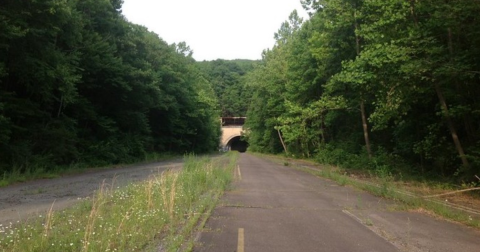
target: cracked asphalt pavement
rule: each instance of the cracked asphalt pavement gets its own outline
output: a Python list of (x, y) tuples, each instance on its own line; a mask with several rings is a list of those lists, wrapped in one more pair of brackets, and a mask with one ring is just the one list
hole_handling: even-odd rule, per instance
[(422, 213), (397, 211), (395, 203), (346, 186), (340, 186), (333, 182), (244, 152), (239, 159), (234, 188), (226, 193), (201, 232), (194, 247), (194, 251), (224, 252), (231, 251), (273, 251), (277, 252), (288, 251), (346, 251), (350, 252), (381, 251), (433, 251), (437, 252), (448, 251), (480, 252), (480, 232), (462, 225), (438, 219)]

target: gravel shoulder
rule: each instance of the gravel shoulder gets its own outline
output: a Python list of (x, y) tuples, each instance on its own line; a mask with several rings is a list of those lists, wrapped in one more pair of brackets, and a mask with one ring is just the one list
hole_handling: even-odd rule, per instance
[(102, 184), (111, 188), (116, 188), (124, 186), (128, 184), (142, 181), (147, 179), (152, 175), (159, 174), (164, 171), (170, 169), (181, 169), (183, 162), (182, 158), (174, 160), (145, 164), (135, 165), (131, 165), (119, 168), (115, 168), (96, 170), (81, 174), (71, 175), (53, 179), (42, 179), (0, 188), (0, 224), (8, 224), (26, 220), (43, 214), (51, 208), (55, 210), (60, 210), (69, 207), (83, 199), (92, 195), (99, 189)]

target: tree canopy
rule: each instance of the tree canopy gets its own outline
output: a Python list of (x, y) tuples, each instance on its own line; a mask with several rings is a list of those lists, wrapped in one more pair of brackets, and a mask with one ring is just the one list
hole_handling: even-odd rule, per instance
[(251, 92), (247, 84), (246, 74), (251, 71), (257, 62), (250, 60), (228, 60), (216, 59), (218, 60), (198, 62), (199, 67), (206, 77), (211, 83), (213, 87), (218, 100), (222, 117), (244, 117), (248, 108), (251, 95)]
[[(272, 49), (264, 52), (262, 62), (246, 77), (254, 90), (247, 115), (248, 139), (251, 150), (275, 153), (285, 151), (292, 155), (316, 158), (330, 163), (351, 165), (359, 168), (374, 167), (384, 163), (394, 170), (403, 164), (413, 173), (423, 173), (428, 172), (445, 176), (455, 175), (459, 179), (475, 179), (472, 175), (480, 173), (480, 116), (479, 112), (480, 52), (478, 46), (480, 38), (479, 4), (475, 1), (470, 1), (338, 0), (302, 1), (303, 6), (310, 14), (310, 19), (302, 23), (295, 11), (275, 34), (276, 43)], [(282, 147), (282, 139), (286, 146)]]
[(134, 161), (152, 152), (204, 152), (217, 149), (220, 132), (219, 116), (247, 116), (246, 127), (250, 150), (315, 158), (321, 161), (360, 168), (385, 166), (394, 171), (407, 168), (411, 173), (444, 175), (460, 179), (470, 179), (480, 172), (480, 70), (480, 26), (478, 1), (456, 0), (447, 1), (383, 0), (303, 0), (302, 4), (311, 17), (304, 21), (295, 10), (274, 34), (275, 44), (263, 52), (259, 61), (239, 60), (222, 60), (195, 62), (192, 57), (193, 51), (185, 42), (167, 43), (146, 28), (127, 21), (121, 13), (122, 0), (69, 0), (21, 1), (7, 0), (0, 3), (0, 148), (1, 170), (28, 169), (33, 165), (47, 169), (79, 163), (98, 165)]
[(215, 92), (207, 78), (196, 65), (189, 47), (183, 42), (170, 45), (144, 27), (128, 22), (121, 14), (121, 0), (89, 0), (81, 1), (67, 0), (23, 1), (7, 0), (0, 3), (0, 158), (2, 162), (0, 169), (7, 171), (14, 169), (27, 169), (33, 165), (47, 169), (78, 163), (97, 165), (134, 161), (151, 152), (203, 152), (217, 149), (220, 130)]

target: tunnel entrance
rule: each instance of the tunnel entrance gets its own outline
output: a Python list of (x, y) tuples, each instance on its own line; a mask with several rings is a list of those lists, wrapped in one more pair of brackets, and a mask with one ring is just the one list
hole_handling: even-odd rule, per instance
[(247, 142), (242, 140), (240, 136), (235, 136), (237, 137), (234, 137), (230, 140), (229, 141), (227, 145), (228, 146), (230, 147), (230, 150), (235, 151), (242, 152), (246, 152), (248, 145), (248, 143)]

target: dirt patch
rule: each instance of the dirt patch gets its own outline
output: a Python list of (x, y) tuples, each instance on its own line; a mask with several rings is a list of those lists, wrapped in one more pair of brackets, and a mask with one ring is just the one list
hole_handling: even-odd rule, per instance
[(20, 222), (43, 214), (53, 206), (53, 210), (60, 210), (70, 206), (94, 194), (97, 189), (103, 184), (111, 188), (118, 188), (128, 184), (142, 181), (148, 179), (150, 176), (158, 174), (168, 169), (180, 169), (183, 162), (180, 158), (176, 160), (166, 161), (147, 164), (135, 165), (89, 172), (82, 174), (73, 175), (52, 179), (44, 179), (0, 188), (0, 223), (5, 225), (10, 223)]

